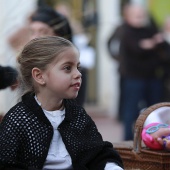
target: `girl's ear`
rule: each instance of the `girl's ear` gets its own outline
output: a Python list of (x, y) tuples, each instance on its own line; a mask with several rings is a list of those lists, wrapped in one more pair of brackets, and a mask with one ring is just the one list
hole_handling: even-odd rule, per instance
[(43, 76), (42, 77), (43, 73), (42, 70), (41, 70), (38, 68), (34, 67), (32, 70), (32, 76), (33, 78), (38, 84), (42, 85), (46, 84), (45, 83)]

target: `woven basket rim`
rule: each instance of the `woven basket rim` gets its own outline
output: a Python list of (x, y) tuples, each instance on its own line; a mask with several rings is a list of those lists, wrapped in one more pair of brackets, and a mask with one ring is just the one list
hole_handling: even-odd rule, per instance
[[(170, 107), (170, 102), (160, 102), (162, 103), (158, 103), (153, 105), (149, 107), (140, 114), (139, 115), (136, 121), (135, 126), (134, 136), (133, 143), (133, 148), (134, 152), (139, 153), (142, 151), (143, 151), (142, 146), (142, 139), (141, 135), (143, 128), (145, 122), (150, 113), (159, 108), (164, 107)], [(166, 154), (170, 155), (170, 152), (166, 152), (165, 150), (164, 154)], [(150, 149), (150, 150), (148, 151), (153, 152), (155, 151)], [(159, 151), (158, 152), (159, 154)]]

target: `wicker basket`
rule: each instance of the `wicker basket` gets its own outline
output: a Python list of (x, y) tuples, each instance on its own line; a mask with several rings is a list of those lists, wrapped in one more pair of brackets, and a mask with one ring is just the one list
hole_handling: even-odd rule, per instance
[(142, 113), (139, 116), (136, 122), (135, 126), (134, 137), (134, 141), (125, 141), (118, 143), (113, 143), (114, 148), (117, 150), (122, 158), (124, 165), (125, 170), (170, 170), (170, 152), (169, 152), (162, 150), (152, 150), (146, 147), (143, 143), (141, 138), (141, 134), (145, 120), (151, 112), (161, 107), (170, 107), (170, 102), (165, 102), (167, 103), (160, 103), (153, 105), (148, 108)]

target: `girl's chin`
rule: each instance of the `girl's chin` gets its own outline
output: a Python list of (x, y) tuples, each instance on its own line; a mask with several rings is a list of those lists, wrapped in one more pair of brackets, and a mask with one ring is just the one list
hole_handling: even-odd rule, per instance
[(72, 99), (76, 99), (78, 95), (75, 95), (77, 96), (72, 97)]
[(67, 99), (73, 99), (77, 98), (78, 94), (77, 95), (69, 96), (68, 95)]

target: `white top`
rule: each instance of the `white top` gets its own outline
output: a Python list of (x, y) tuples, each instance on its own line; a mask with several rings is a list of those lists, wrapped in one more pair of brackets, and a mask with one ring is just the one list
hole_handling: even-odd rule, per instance
[(64, 144), (60, 134), (58, 130), (57, 129), (60, 124), (64, 119), (65, 115), (65, 110), (47, 111), (43, 109), (44, 112), (47, 117), (51, 123), (52, 125), (54, 130), (54, 134), (51, 142), (48, 154), (43, 168), (48, 169), (54, 169), (56, 170), (56, 167), (61, 170), (62, 169), (69, 169), (72, 167), (72, 163), (71, 158), (67, 150), (66, 149), (65, 144)]
[[(72, 169), (72, 163), (71, 158), (67, 150), (59, 132), (57, 129), (61, 122), (64, 120), (65, 116), (65, 109), (61, 110), (52, 111), (48, 111), (44, 109), (43, 110), (43, 111), (48, 119), (51, 123), (53, 127), (54, 131), (54, 134), (52, 139), (47, 157), (43, 167), (43, 170), (61, 170)], [(114, 163), (107, 163), (105, 169), (103, 170), (123, 170), (122, 168), (118, 166)], [(36, 96), (35, 95), (35, 99), (40, 106), (41, 106), (41, 104), (38, 100)]]
[[(43, 111), (48, 119), (51, 123), (52, 124), (54, 133), (53, 136), (49, 149), (47, 157), (43, 167), (43, 169), (53, 169), (57, 170), (66, 169), (72, 169), (72, 163), (71, 158), (67, 150), (66, 149), (65, 144), (64, 144), (60, 134), (58, 130), (57, 129), (61, 122), (64, 120), (65, 116), (65, 109), (61, 110), (52, 111), (48, 111), (44, 109), (43, 110)], [(41, 106), (41, 104), (38, 100), (36, 96), (35, 97), (35, 98), (38, 104)]]

